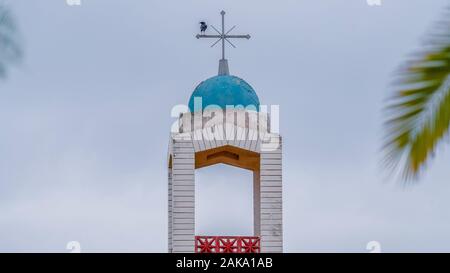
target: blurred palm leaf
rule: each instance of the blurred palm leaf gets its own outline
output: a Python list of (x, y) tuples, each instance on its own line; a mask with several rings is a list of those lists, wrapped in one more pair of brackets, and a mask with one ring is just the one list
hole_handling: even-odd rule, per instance
[(6, 77), (7, 68), (10, 64), (16, 62), (20, 59), (22, 55), (22, 51), (18, 41), (17, 32), (17, 28), (11, 13), (8, 8), (4, 5), (0, 3), (0, 78)]
[(450, 122), (450, 24), (448, 11), (444, 21), (439, 22), (429, 39), (429, 43), (424, 51), (414, 55), (406, 65), (397, 74), (398, 78), (396, 82), (397, 91), (393, 97), (389, 99), (389, 103), (387, 108), (386, 135), (384, 148), (385, 152), (385, 164), (393, 170), (399, 170), (404, 180), (409, 181), (417, 178), (435, 152), (437, 147), (449, 134)]

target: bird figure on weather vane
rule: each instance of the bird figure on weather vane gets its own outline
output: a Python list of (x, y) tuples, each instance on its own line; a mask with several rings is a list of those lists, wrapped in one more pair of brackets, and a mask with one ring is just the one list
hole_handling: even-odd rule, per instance
[(201, 23), (200, 21), (200, 29), (202, 34), (204, 34), (207, 29), (208, 26), (207, 26), (206, 22), (202, 21)]

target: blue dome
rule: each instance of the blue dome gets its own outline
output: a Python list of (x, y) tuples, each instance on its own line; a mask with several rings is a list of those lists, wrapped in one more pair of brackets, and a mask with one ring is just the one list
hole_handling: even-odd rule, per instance
[(202, 97), (202, 111), (209, 105), (216, 105), (223, 109), (228, 105), (236, 106), (241, 105), (245, 107), (253, 105), (256, 109), (255, 110), (259, 111), (259, 99), (254, 90), (247, 82), (240, 78), (228, 75), (220, 75), (207, 79), (198, 85), (191, 96), (189, 102), (189, 108), (191, 112), (197, 111), (201, 109), (194, 109), (194, 97)]

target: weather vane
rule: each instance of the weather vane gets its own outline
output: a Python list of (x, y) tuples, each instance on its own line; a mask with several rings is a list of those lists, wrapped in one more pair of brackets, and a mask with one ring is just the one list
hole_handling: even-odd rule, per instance
[(204, 34), (208, 26), (205, 22), (200, 22), (200, 26), (201, 34), (197, 34), (196, 37), (197, 39), (204, 38), (212, 38), (219, 39), (210, 46), (213, 47), (220, 42), (222, 43), (222, 58), (219, 63), (219, 75), (229, 75), (228, 63), (225, 57), (225, 42), (229, 43), (233, 48), (237, 47), (229, 40), (232, 39), (238, 38), (245, 39), (250, 39), (251, 35), (230, 35), (236, 26), (234, 26), (227, 31), (225, 31), (225, 11), (221, 11), (222, 21), (222, 26), (221, 31), (217, 30), (212, 24), (211, 26), (217, 33), (217, 35), (210, 35)]

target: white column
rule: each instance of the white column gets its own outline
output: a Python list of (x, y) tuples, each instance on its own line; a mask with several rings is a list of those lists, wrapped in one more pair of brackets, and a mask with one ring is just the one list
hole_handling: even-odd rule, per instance
[(191, 140), (185, 140), (173, 139), (172, 175), (172, 230), (172, 248), (174, 253), (183, 253), (194, 252), (195, 216), (195, 161), (193, 144)]
[(169, 166), (168, 171), (168, 252), (171, 253), (172, 253), (172, 207), (172, 166)]
[(280, 143), (279, 149), (272, 151), (261, 151), (260, 175), (261, 207), (261, 252), (266, 253), (279, 253), (283, 251), (282, 217), (282, 148)]
[(261, 198), (260, 181), (260, 171), (254, 171), (253, 174), (253, 205), (254, 217), (253, 221), (254, 227), (254, 235), (256, 236), (260, 236), (261, 232), (260, 226), (261, 220), (261, 207), (260, 203)]

